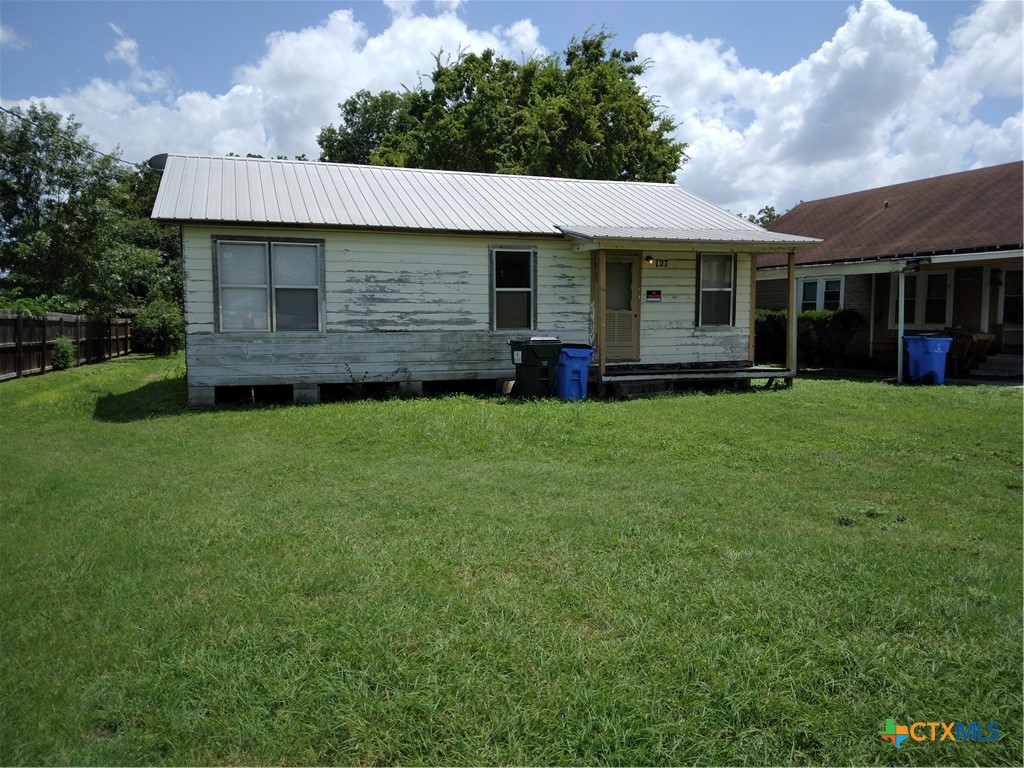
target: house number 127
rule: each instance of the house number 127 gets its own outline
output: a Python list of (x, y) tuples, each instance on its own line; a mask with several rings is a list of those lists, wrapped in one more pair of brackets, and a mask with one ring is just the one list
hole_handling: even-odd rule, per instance
[(656, 259), (654, 263), (656, 268), (667, 268), (670, 262), (666, 259)]

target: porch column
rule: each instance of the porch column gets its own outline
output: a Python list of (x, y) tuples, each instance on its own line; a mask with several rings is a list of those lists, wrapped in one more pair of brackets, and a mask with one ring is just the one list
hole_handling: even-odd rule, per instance
[(992, 266), (983, 266), (982, 282), (981, 313), (979, 328), (982, 333), (988, 333), (990, 324), (989, 320), (990, 316), (991, 294)]
[(872, 272), (871, 277), (870, 308), (869, 319), (869, 358), (874, 359), (875, 353), (875, 315), (876, 293), (876, 274)]
[(756, 288), (757, 258), (757, 254), (750, 254), (751, 265), (750, 270), (750, 319), (749, 323), (750, 327), (748, 346), (748, 358), (751, 365), (755, 365), (755, 341), (756, 319)]
[(597, 323), (599, 375), (603, 380), (606, 372), (606, 345), (605, 341), (606, 331), (606, 322), (607, 262), (605, 250), (599, 250), (597, 254), (598, 262)]
[(787, 253), (787, 272), (788, 294), (786, 360), (786, 368), (795, 374), (797, 366), (797, 324), (798, 304), (796, 288), (795, 263), (795, 250)]
[(901, 268), (898, 277), (897, 331), (897, 383), (902, 383), (904, 370), (903, 358), (904, 344), (903, 338), (904, 334), (905, 285), (905, 273)]

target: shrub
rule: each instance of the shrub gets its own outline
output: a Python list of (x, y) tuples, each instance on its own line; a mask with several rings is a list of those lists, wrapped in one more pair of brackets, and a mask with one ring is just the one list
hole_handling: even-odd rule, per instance
[[(797, 323), (798, 363), (805, 365), (826, 365), (847, 363), (851, 357), (848, 346), (865, 321), (861, 314), (851, 309), (834, 310), (810, 310), (799, 313)], [(757, 362), (769, 362), (780, 363), (785, 362), (787, 322), (787, 310), (767, 310), (759, 309), (756, 316), (755, 331), (755, 345)]]
[(136, 314), (133, 325), (133, 346), (135, 351), (150, 352), (158, 356), (173, 354), (184, 346), (184, 323), (182, 314), (177, 303), (159, 298), (150, 302)]
[(786, 345), (786, 322), (787, 312), (783, 310), (772, 310), (758, 309), (756, 314), (755, 331), (755, 347), (756, 363), (785, 363)]
[(57, 371), (65, 370), (75, 366), (77, 359), (77, 349), (74, 341), (66, 336), (60, 336), (54, 342), (51, 357), (52, 370)]

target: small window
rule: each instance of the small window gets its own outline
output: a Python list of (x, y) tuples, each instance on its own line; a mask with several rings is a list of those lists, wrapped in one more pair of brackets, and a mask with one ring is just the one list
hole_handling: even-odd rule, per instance
[[(904, 310), (903, 321), (905, 325), (915, 325), (916, 313), (917, 279), (916, 275), (905, 276), (904, 297)], [(895, 301), (898, 303), (899, 297), (897, 292)]]
[(493, 299), (493, 328), (498, 329), (532, 329), (535, 304), (534, 273), (534, 260), (535, 252), (531, 250), (517, 250), (495, 249), (492, 253)]
[(837, 310), (842, 308), (843, 304), (843, 278), (833, 278), (823, 280), (822, 295), (822, 309), (831, 310)]
[(1004, 288), (1002, 322), (1009, 325), (1024, 325), (1024, 281), (1022, 277), (1024, 273), (1021, 269), (1004, 271)]
[(733, 322), (734, 290), (734, 258), (732, 254), (702, 254), (698, 257), (699, 281), (700, 285), (698, 317), (700, 326), (730, 326)]
[(320, 247), (315, 243), (242, 242), (225, 240), (217, 242), (217, 274), (219, 297), (219, 326), (221, 331), (318, 331), (321, 326), (321, 288)]
[(818, 285), (817, 281), (811, 280), (802, 281), (800, 311), (806, 311), (818, 309)]
[(931, 274), (927, 276), (926, 286), (924, 324), (939, 325), (945, 324), (946, 314), (947, 279), (945, 274)]
[(844, 277), (802, 278), (800, 282), (800, 311), (819, 310), (837, 310), (843, 308), (844, 296)]

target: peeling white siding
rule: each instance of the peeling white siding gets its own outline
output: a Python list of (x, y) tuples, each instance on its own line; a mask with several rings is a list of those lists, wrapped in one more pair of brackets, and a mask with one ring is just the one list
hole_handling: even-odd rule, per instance
[[(570, 241), (540, 236), (472, 236), (325, 230), (184, 225), (183, 232), (186, 297), (188, 384), (195, 387), (281, 383), (292, 384), (511, 378), (515, 375), (506, 340), (528, 333), (491, 330), (490, 249), (496, 247), (536, 248), (536, 277), (537, 325), (534, 334), (554, 335), (567, 342), (591, 343), (591, 253), (574, 251)], [(219, 236), (316, 239), (324, 241), (325, 327), (324, 332), (216, 332), (213, 239)], [(733, 361), (746, 359), (749, 318), (749, 257), (741, 254), (737, 263), (736, 329), (696, 330), (695, 253), (658, 252), (655, 256), (669, 260), (668, 268), (642, 267), (642, 289), (660, 289), (663, 297), (660, 303), (646, 303), (641, 291), (641, 363), (673, 363)]]

